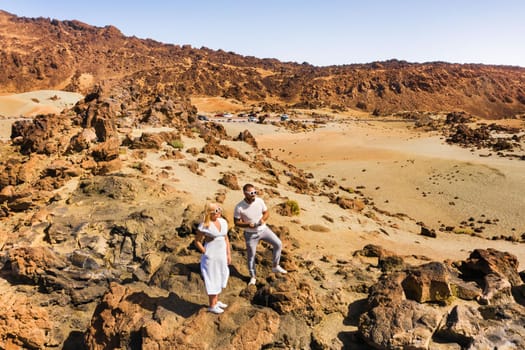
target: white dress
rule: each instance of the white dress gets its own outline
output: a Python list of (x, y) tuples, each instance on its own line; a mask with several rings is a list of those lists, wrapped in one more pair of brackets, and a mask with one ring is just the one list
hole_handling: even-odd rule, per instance
[(205, 252), (201, 257), (200, 266), (202, 275), (205, 283), (206, 289), (208, 295), (216, 295), (220, 293), (222, 289), (226, 287), (229, 276), (229, 269), (227, 261), (227, 250), (225, 237), (226, 237), (228, 230), (228, 225), (225, 219), (221, 218), (217, 218), (220, 224), (220, 229), (219, 231), (212, 221), (207, 229), (202, 222), (197, 229), (210, 238), (214, 239), (204, 244)]

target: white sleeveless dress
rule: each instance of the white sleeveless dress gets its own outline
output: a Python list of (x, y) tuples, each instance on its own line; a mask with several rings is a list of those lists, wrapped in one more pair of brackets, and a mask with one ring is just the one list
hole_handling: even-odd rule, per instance
[(206, 252), (201, 257), (200, 266), (202, 275), (205, 283), (206, 289), (208, 295), (216, 295), (220, 293), (222, 289), (226, 287), (230, 272), (227, 262), (227, 253), (225, 237), (226, 237), (228, 230), (228, 223), (222, 218), (218, 218), (220, 225), (220, 230), (212, 223), (206, 228), (202, 222), (197, 229), (202, 232), (208, 237), (214, 240), (205, 243), (204, 245)]

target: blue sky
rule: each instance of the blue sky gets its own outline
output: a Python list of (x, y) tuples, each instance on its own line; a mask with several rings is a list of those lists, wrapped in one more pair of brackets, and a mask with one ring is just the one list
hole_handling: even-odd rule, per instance
[(76, 19), (96, 26), (115, 25), (126, 35), (155, 39), (164, 43), (185, 44), (198, 48), (203, 46), (261, 58), (276, 58), (283, 61), (307, 62), (318, 66), (338, 64), (364, 63), (395, 58), (412, 62), (443, 61), (457, 63), (475, 63), (525, 66), (525, 0), (318, 0), (241, 0), (150, 0), (146, 1), (100, 0), (81, 1), (69, 0), (0, 0), (0, 9), (23, 17), (47, 17), (61, 20)]

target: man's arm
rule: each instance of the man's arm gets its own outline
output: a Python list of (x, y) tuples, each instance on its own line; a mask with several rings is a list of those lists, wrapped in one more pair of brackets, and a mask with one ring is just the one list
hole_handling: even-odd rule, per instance
[(255, 225), (247, 222), (245, 222), (240, 218), (234, 218), (234, 222), (235, 226), (242, 228), (251, 228), (255, 227)]
[(265, 210), (267, 211), (263, 211), (263, 214), (261, 219), (259, 223), (262, 225), (262, 224), (266, 223), (266, 222), (268, 218), (270, 213), (269, 214), (269, 210)]

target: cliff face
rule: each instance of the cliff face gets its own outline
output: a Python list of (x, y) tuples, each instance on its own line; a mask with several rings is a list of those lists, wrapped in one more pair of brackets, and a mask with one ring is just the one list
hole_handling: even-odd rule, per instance
[(62, 89), (87, 93), (96, 83), (116, 84), (124, 78), (131, 77), (136, 80), (155, 77), (156, 83), (168, 82), (174, 84), (181, 95), (192, 96), (218, 96), (236, 99), (243, 102), (275, 102), (292, 107), (329, 107), (337, 110), (358, 109), (381, 114), (403, 111), (464, 111), (480, 117), (489, 118), (511, 117), (525, 112), (525, 68), (505, 66), (471, 65), (450, 64), (441, 62), (415, 64), (395, 60), (361, 65), (317, 67), (306, 64), (284, 63), (277, 60), (246, 57), (229, 52), (211, 50), (206, 48), (196, 49), (187, 46), (169, 45), (150, 40), (124, 36), (117, 28), (110, 26), (101, 28), (75, 21), (61, 21), (42, 18), (32, 19), (19, 17), (0, 11), (0, 38), (3, 44), (0, 50), (0, 92), (19, 92), (40, 89)]

